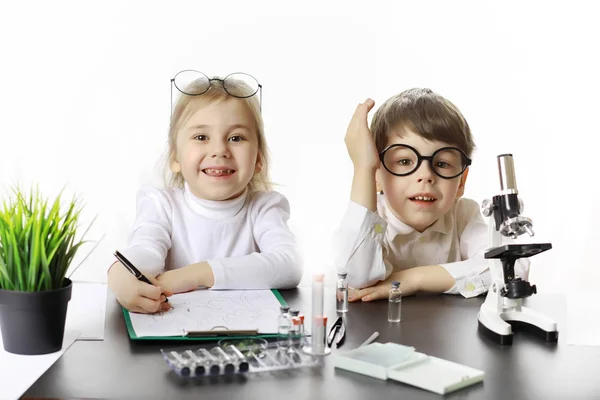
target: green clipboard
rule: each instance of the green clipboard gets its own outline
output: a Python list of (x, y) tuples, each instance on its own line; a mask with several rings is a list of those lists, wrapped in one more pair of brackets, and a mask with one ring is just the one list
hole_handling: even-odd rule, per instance
[[(127, 330), (130, 340), (143, 341), (198, 341), (214, 341), (226, 338), (231, 338), (233, 337), (228, 335), (218, 336), (190, 336), (192, 337), (184, 336), (152, 336), (138, 337), (132, 325), (129, 313), (129, 311), (122, 307), (124, 317)], [(272, 334), (263, 334), (247, 336), (239, 335), (234, 336), (236, 339), (257, 338), (274, 338), (278, 336), (276, 332)], [(286, 302), (277, 289), (270, 289), (282, 306), (287, 306)]]

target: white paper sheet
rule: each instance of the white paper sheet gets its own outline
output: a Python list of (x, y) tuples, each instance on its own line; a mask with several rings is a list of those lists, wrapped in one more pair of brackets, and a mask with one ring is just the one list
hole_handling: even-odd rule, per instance
[(79, 332), (71, 331), (66, 331), (64, 336), (62, 348), (59, 352), (49, 354), (32, 356), (28, 355), (18, 355), (6, 352), (3, 347), (1, 334), (0, 337), (0, 400), (13, 400), (17, 399), (25, 393), (37, 380), (41, 376), (51, 367), (74, 342), (79, 334)]
[(77, 331), (81, 333), (78, 340), (103, 340), (104, 334), (107, 292), (107, 286), (105, 283), (73, 282), (72, 295), (68, 305), (65, 331)]
[(595, 346), (600, 346), (600, 292), (593, 292), (571, 293), (567, 295), (567, 343), (570, 345)]
[(256, 329), (261, 333), (277, 333), (280, 302), (270, 290), (227, 291), (197, 290), (192, 292), (174, 295), (168, 298), (174, 308), (167, 312), (153, 315), (130, 313), (132, 325), (138, 337), (151, 336), (176, 336), (181, 335), (186, 331), (203, 331), (225, 327), (230, 330), (251, 330)]

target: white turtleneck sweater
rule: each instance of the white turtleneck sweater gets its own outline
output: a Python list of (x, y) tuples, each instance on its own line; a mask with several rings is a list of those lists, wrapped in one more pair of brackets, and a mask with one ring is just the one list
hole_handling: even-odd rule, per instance
[(288, 200), (281, 194), (274, 191), (249, 194), (247, 190), (234, 200), (214, 201), (197, 198), (186, 184), (184, 188), (158, 189), (150, 187), (143, 187), (137, 194), (137, 214), (128, 247), (121, 251), (136, 267), (145, 273), (155, 276), (165, 270), (169, 270), (204, 261), (208, 262), (212, 268), (215, 280), (213, 289), (272, 289), (297, 287), (302, 277), (302, 259), (293, 234), (287, 226), (290, 210)]

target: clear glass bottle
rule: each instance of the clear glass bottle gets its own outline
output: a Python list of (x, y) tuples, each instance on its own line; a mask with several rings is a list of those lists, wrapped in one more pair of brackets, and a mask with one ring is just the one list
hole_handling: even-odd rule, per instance
[[(299, 309), (290, 309), (289, 314), (290, 314), (291, 324), (289, 335), (290, 339), (290, 350), (297, 347), (299, 340)], [(298, 321), (296, 324), (296, 320)]]
[(336, 288), (336, 311), (344, 313), (348, 311), (348, 284), (346, 278), (348, 274), (344, 273), (342, 274), (338, 274), (338, 278)]
[(401, 322), (401, 311), (402, 293), (400, 289), (400, 282), (396, 281), (392, 281), (392, 286), (389, 292), (388, 318), (388, 322)]
[(292, 322), (291, 317), (289, 311), (289, 307), (285, 306), (280, 306), (280, 314), (278, 320), (278, 335), (277, 346), (279, 350), (286, 352), (290, 347), (290, 332), (292, 329)]
[(291, 342), (289, 351), (296, 350), (300, 348), (301, 341), (300, 338), (300, 318), (297, 316), (293, 316), (292, 319), (292, 328), (290, 332)]
[(303, 314), (299, 314), (298, 318), (300, 319), (300, 324), (298, 330), (299, 335), (300, 347), (304, 346), (305, 342), (305, 335), (304, 320), (304, 316)]

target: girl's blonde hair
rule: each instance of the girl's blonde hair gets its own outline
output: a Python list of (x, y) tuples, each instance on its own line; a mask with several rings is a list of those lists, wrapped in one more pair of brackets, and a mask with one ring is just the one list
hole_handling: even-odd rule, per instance
[[(200, 95), (189, 95), (182, 93), (173, 109), (168, 136), (168, 152), (165, 158), (165, 174), (167, 186), (181, 188), (185, 185), (182, 173), (173, 173), (170, 168), (171, 163), (175, 160), (177, 135), (182, 126), (194, 115), (197, 110), (212, 102), (221, 102), (233, 97), (225, 91), (222, 78), (213, 78), (207, 91)], [(249, 192), (270, 191), (272, 186), (269, 176), (269, 155), (264, 133), (264, 126), (257, 94), (246, 98), (236, 98), (246, 105), (255, 122), (258, 145), (258, 161), (261, 165), (261, 170), (254, 175), (248, 185)], [(246, 83), (228, 78), (227, 83), (228, 90), (235, 93), (251, 93), (252, 91)], [(205, 84), (199, 81), (194, 81), (183, 90), (188, 93), (201, 92)]]

